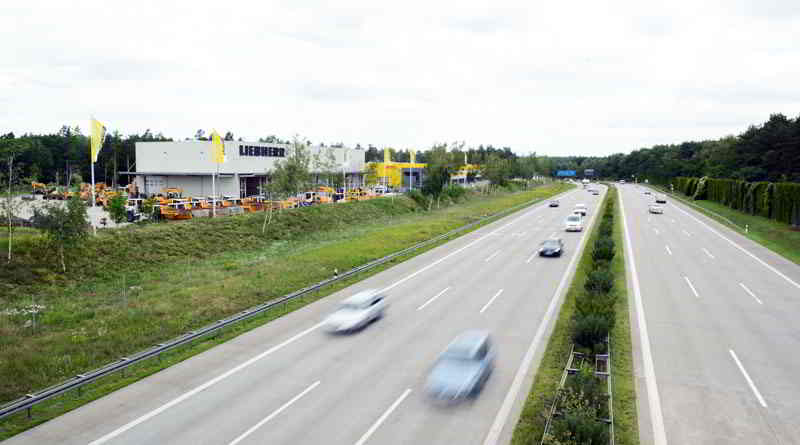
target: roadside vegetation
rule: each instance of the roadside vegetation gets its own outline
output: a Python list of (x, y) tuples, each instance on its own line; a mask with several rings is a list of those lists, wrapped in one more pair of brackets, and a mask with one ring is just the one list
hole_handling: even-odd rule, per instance
[[(237, 312), (331, 277), (335, 270), (344, 271), (501, 210), (548, 197), (569, 189), (568, 185), (557, 183), (515, 192), (497, 191), (490, 193), (467, 192), (456, 198), (443, 194), (438, 198), (438, 210), (428, 210), (406, 195), (343, 204), (315, 206), (276, 212), (266, 233), (261, 233), (263, 214), (249, 214), (213, 219), (200, 219), (168, 224), (151, 224), (98, 231), (98, 237), (90, 237), (66, 257), (66, 273), (61, 272), (57, 253), (43, 250), (45, 239), (28, 229), (18, 237), (14, 267), (2, 269), (0, 330), (0, 398), (5, 403), (31, 391), (38, 390)], [(88, 400), (59, 399), (46, 408), (36, 408), (30, 421), (22, 414), (0, 424), (0, 439), (45, 420)], [(201, 345), (187, 352), (178, 353), (123, 379), (129, 382), (207, 348)], [(288, 312), (347, 284), (341, 282), (310, 298), (289, 304)], [(92, 387), (96, 398), (120, 385), (117, 380)], [(245, 325), (253, 327), (284, 312), (277, 312)]]
[[(595, 355), (609, 353), (606, 338), (610, 339), (610, 362), (615, 444), (639, 444), (632, 362), (630, 328), (622, 241), (616, 190), (612, 185), (606, 198), (599, 208), (602, 213), (593, 227), (557, 320), (511, 442), (518, 445), (538, 444), (544, 438), (545, 444), (608, 444), (610, 431), (604, 420), (611, 417), (608, 401), (607, 381), (594, 372), (604, 370), (595, 368)], [(572, 363), (573, 369), (562, 387), (561, 378), (573, 350), (577, 353)], [(554, 401), (556, 409), (546, 436), (545, 429)]]

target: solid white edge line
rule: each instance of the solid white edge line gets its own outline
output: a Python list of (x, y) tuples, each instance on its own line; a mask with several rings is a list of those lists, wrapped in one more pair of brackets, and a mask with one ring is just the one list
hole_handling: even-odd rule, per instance
[(526, 260), (526, 264), (530, 263), (538, 254), (539, 253), (534, 253)]
[(365, 444), (370, 437), (397, 407), (412, 391), (409, 387), (403, 393), (383, 414), (356, 443), (355, 445), (361, 445)]
[(672, 256), (672, 251), (670, 249), (668, 245), (665, 245), (666, 250), (670, 256), (671, 254)]
[(764, 399), (740, 361), (735, 353), (732, 349), (728, 349), (730, 354), (736, 363), (746, 380), (752, 391), (755, 395), (762, 407), (767, 408), (767, 405)]
[(487, 258), (486, 257), (485, 262), (488, 262), (500, 253), (500, 251), (497, 251), (491, 255)]
[(800, 289), (800, 284), (799, 284), (781, 272), (741, 246), (723, 235), (716, 230), (682, 209), (675, 205), (674, 208), (688, 216), (712, 232), (755, 260), (770, 270), (778, 275), (791, 284)]
[(503, 291), (503, 289), (500, 289), (485, 305), (479, 312), (479, 313), (483, 313), (492, 303)]
[(684, 230), (683, 229), (683, 233), (687, 235), (687, 236), (691, 236), (691, 235), (688, 231)]
[(447, 287), (434, 296), (417, 308), (417, 311), (421, 310), (429, 304), (431, 303), (439, 297), (450, 289), (450, 287)]
[(275, 417), (317, 386), (322, 382), (316, 381), (299, 394), (294, 397), (276, 410), (232, 441), (231, 441), (229, 445), (236, 445), (256, 430)]
[(637, 322), (639, 330), (648, 402), (651, 423), (653, 430), (653, 445), (666, 445), (667, 442), (660, 401), (653, 361), (647, 325), (644, 310), (636, 265), (626, 219), (622, 193), (619, 200), (625, 238), (626, 256), (632, 279), (632, 285), (637, 315)]
[(660, 233), (661, 232), (657, 231), (659, 230), (655, 228), (653, 229), (658, 236)]
[(317, 329), (322, 326), (324, 322), (321, 322), (313, 326), (276, 345), (218, 376), (200, 385), (159, 407), (113, 431), (90, 443), (89, 445), (100, 445), (132, 428), (141, 423), (146, 421), (198, 393), (208, 388), (226, 378), (249, 366), (259, 360)]
[(683, 277), (688, 285), (691, 289), (695, 296), (699, 298), (699, 294), (698, 293), (687, 276), (685, 276)]
[(742, 283), (739, 283), (742, 288), (760, 304), (764, 305), (763, 304), (763, 302), (748, 288)]
[[(562, 293), (566, 290), (567, 279), (577, 260), (587, 239), (588, 231), (584, 231), (581, 236), (581, 240), (551, 300), (543, 318), (519, 367), (512, 383), (489, 431), (483, 445), (497, 445), (500, 436), (507, 421), (514, 403), (522, 387), (523, 382), (539, 346), (544, 336), (546, 328), (554, 314)], [(591, 227), (598, 211), (592, 215), (592, 222), (588, 225)]]
[(715, 258), (706, 248), (702, 248), (702, 249), (706, 255), (710, 257), (711, 259), (715, 259)]

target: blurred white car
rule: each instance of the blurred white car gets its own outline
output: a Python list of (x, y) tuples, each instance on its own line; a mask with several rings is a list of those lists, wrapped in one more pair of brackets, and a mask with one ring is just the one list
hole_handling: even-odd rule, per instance
[(488, 331), (466, 331), (455, 339), (440, 356), (433, 368), (426, 382), (426, 392), (431, 399), (441, 401), (455, 401), (468, 397), (476, 397), (483, 387), (491, 374), (494, 366), (494, 352)]
[(575, 205), (574, 210), (576, 212), (580, 212), (582, 216), (586, 216), (587, 212), (587, 208), (585, 204), (580, 203)]
[(574, 231), (583, 231), (582, 217), (577, 214), (572, 214), (567, 217), (565, 221), (565, 229), (567, 232)]
[(655, 204), (651, 204), (648, 209), (649, 213), (663, 214), (663, 207), (659, 205)]
[(342, 301), (337, 310), (326, 318), (324, 322), (324, 326), (326, 331), (334, 333), (341, 332), (352, 332), (363, 328), (372, 322), (381, 318), (384, 314), (386, 304), (384, 296), (380, 294), (374, 289), (369, 289), (360, 292)]

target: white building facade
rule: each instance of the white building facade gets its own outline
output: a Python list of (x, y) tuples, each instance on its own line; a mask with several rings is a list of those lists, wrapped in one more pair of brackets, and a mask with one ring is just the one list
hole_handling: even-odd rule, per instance
[[(147, 196), (157, 195), (165, 188), (181, 188), (184, 196), (212, 196), (212, 175), (216, 174), (216, 195), (236, 197), (259, 195), (261, 185), (269, 182), (270, 174), (276, 164), (287, 157), (293, 148), (288, 144), (234, 141), (224, 141), (226, 162), (221, 164), (211, 162), (211, 141), (176, 141), (172, 142), (136, 142), (136, 171), (119, 173), (130, 175), (141, 193)], [(310, 168), (312, 175), (322, 173), (319, 160), (332, 166), (334, 170), (343, 174), (348, 187), (362, 186), (365, 167), (365, 151), (344, 147), (331, 147), (313, 146), (307, 148), (311, 159)]]

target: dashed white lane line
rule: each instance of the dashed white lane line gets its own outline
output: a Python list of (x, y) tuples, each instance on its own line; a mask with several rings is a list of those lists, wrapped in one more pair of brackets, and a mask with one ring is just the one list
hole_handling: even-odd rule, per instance
[(370, 428), (356, 443), (355, 445), (361, 445), (365, 444), (370, 437), (391, 414), (403, 401), (412, 391), (409, 387), (403, 393), (383, 414)]
[(553, 232), (550, 237), (551, 238), (555, 238), (557, 236), (557, 232)]
[(694, 287), (688, 277), (684, 276), (684, 278), (686, 282), (692, 291), (695, 296), (699, 298), (699, 295)]
[(672, 253), (672, 252), (668, 245), (665, 245), (665, 248), (667, 252), (671, 257)]
[(654, 228), (653, 229), (657, 236), (658, 235), (660, 234), (660, 233), (658, 229)]
[(691, 234), (687, 231), (686, 230), (682, 230), (685, 235), (687, 236), (691, 236)]
[(485, 262), (488, 262), (500, 253), (500, 251), (497, 251), (485, 259)]
[(716, 258), (705, 248), (702, 248), (703, 251), (709, 258), (714, 259)]
[(759, 391), (756, 387), (753, 381), (743, 366), (736, 354), (732, 349), (728, 349), (730, 354), (736, 363), (741, 372), (745, 378), (752, 391), (755, 395), (762, 407), (767, 408), (767, 404)]
[(450, 289), (450, 287), (448, 287), (443, 290), (431, 298), (423, 304), (417, 308), (417, 311), (421, 310), (439, 297)]
[(500, 289), (485, 305), (479, 312), (479, 313), (483, 313), (493, 302), (503, 291), (503, 289)]
[(317, 386), (322, 382), (317, 381), (311, 385), (299, 394), (287, 402), (275, 411), (252, 427), (236, 438), (232, 441), (231, 441), (229, 445), (236, 445), (263, 425), (271, 420)]
[(739, 283), (740, 285), (745, 291), (747, 293), (756, 300), (756, 302), (763, 305), (763, 302), (748, 288), (742, 283)]

